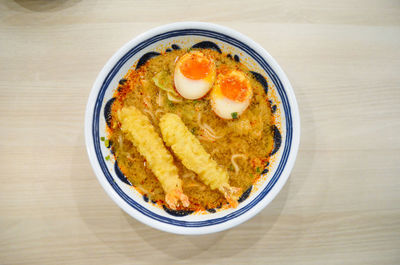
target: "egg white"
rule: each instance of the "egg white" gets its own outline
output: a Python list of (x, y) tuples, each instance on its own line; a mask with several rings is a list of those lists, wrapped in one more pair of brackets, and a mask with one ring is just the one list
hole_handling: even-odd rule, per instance
[(242, 102), (239, 102), (233, 101), (225, 97), (213, 97), (212, 95), (211, 100), (211, 105), (214, 112), (220, 117), (224, 119), (233, 119), (232, 115), (235, 113), (239, 116), (246, 110), (250, 103), (250, 99), (248, 99)]
[(235, 70), (229, 74), (224, 76), (220, 74), (217, 78), (216, 84), (214, 85), (213, 89), (210, 94), (211, 98), (211, 106), (216, 115), (224, 119), (233, 119), (233, 113), (237, 113), (237, 116), (240, 116), (248, 107), (250, 103), (252, 95), (252, 89), (247, 79), (248, 91), (245, 100), (241, 101), (235, 101), (228, 98), (223, 95), (221, 90), (220, 83), (223, 79), (230, 75), (238, 75), (242, 78), (246, 78), (242, 72)]
[(212, 83), (206, 80), (202, 79), (196, 80), (190, 79), (186, 77), (181, 73), (180, 68), (181, 67), (177, 67), (175, 68), (174, 79), (175, 87), (178, 93), (183, 97), (187, 99), (197, 99), (202, 97), (207, 94), (207, 93), (210, 89), (212, 85)]

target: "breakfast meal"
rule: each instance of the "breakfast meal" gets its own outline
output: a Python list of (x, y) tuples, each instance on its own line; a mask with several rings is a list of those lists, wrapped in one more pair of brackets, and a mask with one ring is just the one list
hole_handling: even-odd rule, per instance
[(188, 49), (174, 48), (161, 53), (149, 53), (145, 60), (140, 59), (135, 68), (130, 69), (123, 79), (121, 79), (112, 99), (108, 105), (109, 113), (106, 117), (107, 125), (107, 143), (110, 147), (118, 168), (132, 185), (144, 196), (165, 209), (177, 211), (211, 211), (220, 208), (237, 207), (241, 197), (250, 189), (267, 166), (274, 147), (275, 119), (273, 115), (273, 107), (266, 94), (269, 85), (263, 76), (250, 70), (236, 57), (223, 53), (218, 49), (195, 47)]

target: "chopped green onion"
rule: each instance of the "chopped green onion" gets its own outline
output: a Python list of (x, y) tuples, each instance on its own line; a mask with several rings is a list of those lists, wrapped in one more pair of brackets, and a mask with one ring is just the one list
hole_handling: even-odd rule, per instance
[(104, 142), (105, 143), (105, 147), (109, 148), (108, 147), (110, 146), (109, 141), (107, 138)]
[(104, 158), (108, 161), (109, 159), (110, 161), (110, 156), (109, 155)]
[(258, 173), (260, 173), (260, 168), (258, 166), (256, 169), (257, 174)]
[(102, 137), (100, 138), (102, 142), (103, 141), (105, 140), (105, 137)]
[(233, 171), (234, 170), (233, 165), (230, 165), (229, 168), (230, 171)]
[(237, 112), (233, 112), (232, 114), (231, 112), (231, 115), (233, 119), (237, 119), (238, 117), (238, 113)]
[(196, 134), (197, 128), (195, 127), (194, 126), (191, 130), (192, 134)]
[(254, 175), (252, 174), (250, 174), (250, 177), (254, 177)]

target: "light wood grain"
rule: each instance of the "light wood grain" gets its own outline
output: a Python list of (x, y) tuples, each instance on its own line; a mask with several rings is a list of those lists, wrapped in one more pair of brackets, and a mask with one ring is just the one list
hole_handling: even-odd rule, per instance
[[(44, 1), (2, 0), (0, 4), (0, 160), (2, 169), (0, 191), (0, 264), (7, 264), (322, 264), (400, 264), (400, 6), (400, 2), (375, 0), (359, 1), (233, 1), (86, 1), (74, 0)], [(154, 230), (130, 218), (112, 202), (98, 184), (87, 158), (83, 136), (83, 117), (89, 91), (99, 71), (111, 55), (126, 42), (147, 29), (170, 22), (186, 20), (208, 21), (231, 27), (251, 37), (267, 49), (283, 67), (294, 87), (301, 113), (302, 136), (298, 159), (290, 179), (276, 199), (256, 217), (234, 229), (211, 235), (195, 237), (178, 236)]]

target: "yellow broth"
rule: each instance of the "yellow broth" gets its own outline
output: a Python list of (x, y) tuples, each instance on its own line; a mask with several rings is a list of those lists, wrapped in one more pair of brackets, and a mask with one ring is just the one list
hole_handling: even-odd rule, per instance
[[(126, 139), (120, 129), (116, 115), (116, 111), (123, 107), (133, 105), (149, 117), (157, 133), (161, 136), (158, 124), (161, 116), (166, 113), (174, 113), (180, 116), (187, 127), (198, 138), (205, 149), (220, 166), (228, 171), (230, 185), (241, 188), (244, 193), (255, 181), (268, 162), (268, 157), (273, 147), (273, 134), (271, 127), (274, 123), (270, 104), (262, 86), (252, 75), (246, 67), (225, 55), (209, 49), (197, 49), (215, 60), (217, 73), (227, 68), (232, 69), (240, 69), (247, 75), (253, 90), (253, 95), (249, 107), (238, 119), (230, 120), (223, 120), (214, 113), (210, 106), (209, 95), (197, 100), (189, 100), (181, 98), (182, 102), (176, 103), (169, 100), (165, 91), (155, 85), (153, 78), (159, 72), (166, 70), (172, 81), (176, 59), (184, 54), (187, 50), (175, 50), (153, 58), (137, 70), (131, 69), (125, 76), (126, 82), (119, 86), (114, 95), (116, 99), (112, 108), (111, 128), (109, 128), (109, 138), (112, 143), (112, 149), (121, 171), (140, 192), (148, 196), (150, 200), (165, 204), (164, 199), (165, 195), (160, 183), (152, 172), (146, 165), (145, 158), (140, 155), (134, 145)], [(179, 160), (174, 155), (174, 162), (179, 171), (183, 186), (183, 190), (190, 200), (189, 210), (209, 209), (219, 207), (227, 203), (223, 195), (218, 190), (212, 190), (201, 182), (193, 172), (185, 168)], [(199, 117), (202, 124), (206, 124), (214, 130), (216, 135), (222, 137), (214, 141), (204, 140), (205, 131), (199, 126)], [(231, 159), (234, 154), (241, 154), (235, 160), (239, 169), (237, 173)], [(167, 148), (173, 156), (171, 149)]]

